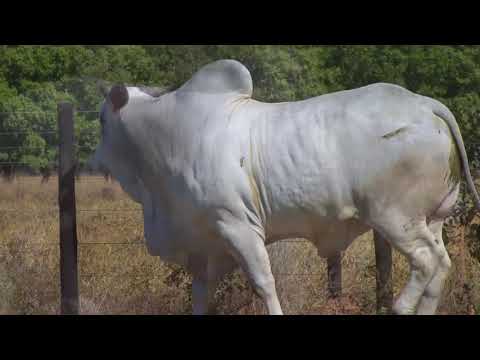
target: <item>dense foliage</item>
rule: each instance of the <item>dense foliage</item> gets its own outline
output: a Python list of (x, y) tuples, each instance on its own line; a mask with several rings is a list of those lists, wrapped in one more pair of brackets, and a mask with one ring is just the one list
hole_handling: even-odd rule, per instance
[[(57, 136), (55, 132), (57, 102), (64, 100), (73, 101), (77, 110), (97, 110), (102, 99), (96, 80), (160, 86), (178, 86), (188, 79), (201, 65), (222, 58), (233, 58), (242, 62), (252, 71), (255, 87), (255, 99), (272, 102), (298, 100), (339, 90), (353, 88), (376, 82), (396, 83), (421, 94), (434, 97), (449, 106), (457, 117), (467, 143), (470, 156), (474, 157), (475, 140), (480, 142), (479, 116), (480, 108), (480, 46), (269, 46), (239, 45), (233, 46), (211, 45), (180, 46), (164, 45), (138, 46), (134, 45), (112, 46), (0, 46), (0, 164), (6, 173), (12, 164), (22, 164), (36, 172), (51, 168), (56, 159)], [(80, 112), (75, 119), (80, 163), (84, 164), (98, 140), (98, 128), (97, 113)]]

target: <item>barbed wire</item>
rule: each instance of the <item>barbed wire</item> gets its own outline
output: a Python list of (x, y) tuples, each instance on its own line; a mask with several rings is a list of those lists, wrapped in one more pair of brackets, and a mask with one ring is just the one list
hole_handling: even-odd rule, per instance
[[(138, 245), (146, 245), (146, 241), (140, 241), (118, 242), (92, 242), (78, 241), (77, 244), (79, 246), (97, 246), (95, 245), (104, 246), (109, 246)], [(28, 242), (28, 245), (33, 246), (48, 246), (46, 247), (55, 246), (59, 246), (61, 242), (43, 242), (36, 241), (32, 242)], [(276, 245), (283, 244), (305, 244), (307, 243), (312, 244), (312, 242), (308, 240), (302, 240), (285, 240), (275, 243)], [(0, 243), (1, 246), (9, 246), (9, 243)], [(268, 244), (271, 245), (273, 244)]]
[(113, 210), (105, 209), (79, 209), (81, 210), (77, 210), (77, 212), (84, 213), (98, 212), (107, 213), (130, 212), (140, 212), (144, 210), (140, 209), (124, 209), (116, 210), (118, 209)]
[[(97, 273), (79, 274), (79, 277), (118, 277), (122, 276), (133, 277), (139, 277), (143, 276), (136, 273), (131, 273), (125, 272), (127, 273), (119, 273), (121, 274), (113, 273)], [(318, 277), (324, 277), (327, 275), (318, 273), (308, 274), (283, 273), (273, 273), (273, 276), (278, 277), (311, 277), (309, 276)], [(141, 279), (144, 281), (148, 281), (150, 279)]]
[(114, 184), (120, 184), (117, 182), (110, 182), (106, 180), (102, 179), (89, 179), (87, 174), (87, 176), (79, 176), (78, 180), (77, 178), (76, 180), (76, 184), (87, 183), (97, 183)]
[[(46, 146), (28, 146), (17, 145), (13, 146), (0, 146), (0, 150), (3, 149), (8, 150), (23, 149), (21, 150), (43, 149), (47, 149), (50, 147)], [(76, 148), (82, 150), (91, 150), (93, 149), (87, 146), (82, 146), (77, 144), (73, 144), (74, 148)], [(53, 144), (54, 147), (58, 147), (59, 144)]]
[(29, 134), (33, 133), (38, 135), (51, 134), (58, 134), (58, 130), (54, 130), (38, 131), (32, 131), (25, 130), (27, 131), (20, 131), (4, 132), (0, 132), (0, 135), (18, 135)]
[[(84, 242), (80, 241), (76, 244), (79, 246), (130, 246), (134, 246), (145, 245), (145, 241), (133, 242)], [(60, 246), (60, 242), (42, 242), (37, 241), (33, 242), (29, 242), (25, 245), (32, 246), (36, 246), (55, 247)], [(0, 246), (8, 247), (12, 244), (6, 243), (0, 243)], [(36, 250), (35, 248), (31, 250)]]
[[(80, 213), (99, 212), (111, 213), (124, 212), (140, 212), (144, 210), (140, 209), (133, 208), (131, 209), (121, 209), (117, 210), (117, 209), (113, 210), (107, 209), (77, 209), (76, 211)], [(48, 209), (35, 210), (27, 209), (0, 209), (0, 213), (3, 212), (13, 212), (30, 213), (51, 212), (59, 211), (59, 209), (52, 208), (50, 209), (46, 208)]]
[[(11, 165), (24, 166), (28, 166), (32, 165), (30, 163), (22, 162), (0, 162), (0, 165)], [(41, 166), (57, 165), (57, 162), (52, 162), (54, 163), (48, 163)]]
[[(28, 115), (47, 114), (52, 114), (57, 115), (59, 111), (13, 111), (9, 112), (0, 112), (0, 115), (8, 115), (13, 114)], [(74, 113), (82, 113), (80, 114), (87, 113), (95, 113), (99, 114), (101, 112), (98, 110), (82, 110), (84, 109), (76, 110), (74, 108)]]
[(0, 115), (17, 114), (55, 114), (58, 112), (56, 111), (9, 111), (7, 112), (0, 112)]

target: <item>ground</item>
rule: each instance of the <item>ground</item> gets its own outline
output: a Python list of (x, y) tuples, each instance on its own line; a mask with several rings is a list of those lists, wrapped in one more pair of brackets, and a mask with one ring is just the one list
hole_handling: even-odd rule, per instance
[[(191, 310), (190, 293), (191, 280), (180, 269), (165, 265), (160, 259), (149, 256), (143, 243), (143, 224), (138, 205), (129, 200), (116, 183), (106, 183), (102, 177), (82, 177), (76, 184), (79, 251), (80, 310), (82, 314), (189, 314)], [(59, 314), (59, 261), (57, 191), (58, 180), (53, 176), (47, 184), (41, 184), (41, 179), (36, 177), (19, 177), (13, 183), (0, 181), (0, 314)], [(368, 234), (355, 242), (343, 256), (343, 296), (336, 300), (327, 300), (326, 261), (318, 258), (313, 248), (306, 242), (297, 243), (288, 241), (269, 248), (281, 303), (286, 314), (347, 314), (352, 315), (375, 314), (375, 267), (372, 235)], [(460, 239), (452, 239), (447, 245), (454, 264), (440, 309), (440, 314), (473, 314), (480, 311), (480, 263), (472, 257)], [(266, 314), (263, 305), (253, 294), (242, 273), (238, 272), (231, 276), (218, 288), (217, 297), (220, 314)], [(405, 283), (408, 269), (404, 260), (395, 252), (393, 273), (395, 296)]]

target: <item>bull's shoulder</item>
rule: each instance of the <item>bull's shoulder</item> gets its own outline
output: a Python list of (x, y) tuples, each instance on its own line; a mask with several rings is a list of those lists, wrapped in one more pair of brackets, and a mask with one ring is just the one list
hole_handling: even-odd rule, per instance
[(247, 68), (239, 62), (234, 60), (221, 60), (207, 65), (201, 69), (184, 85), (177, 92), (191, 92), (212, 94), (235, 93), (251, 97), (253, 93), (253, 83), (251, 75)]

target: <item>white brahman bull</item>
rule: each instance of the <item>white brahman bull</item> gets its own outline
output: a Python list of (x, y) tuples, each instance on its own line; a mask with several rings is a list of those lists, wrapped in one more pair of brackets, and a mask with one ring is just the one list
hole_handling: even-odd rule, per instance
[(255, 291), (264, 301), (270, 314), (282, 314), (265, 245), (287, 238), (303, 238), (311, 240), (322, 257), (328, 257), (346, 249), (353, 240), (373, 228), (409, 260), (412, 276), (393, 307), (396, 314), (435, 314), (451, 263), (442, 240), (442, 222), (456, 202), (463, 168), (470, 189), (480, 209), (480, 200), (473, 184), (463, 141), (455, 118), (445, 106), (435, 100), (414, 94), (398, 86), (379, 84), (322, 96), (299, 102), (271, 104), (252, 100), (253, 85), (249, 71), (240, 62), (223, 60), (205, 66), (180, 89), (154, 97), (137, 88), (115, 85), (109, 93), (101, 110), (102, 140), (95, 154), (96, 163), (107, 168), (133, 198), (143, 205), (146, 243), (150, 254), (184, 266), (193, 274), (193, 314), (205, 314), (213, 311), (213, 296), (216, 285), (223, 275), (240, 265), (247, 275)]

